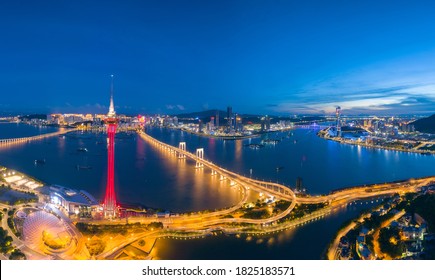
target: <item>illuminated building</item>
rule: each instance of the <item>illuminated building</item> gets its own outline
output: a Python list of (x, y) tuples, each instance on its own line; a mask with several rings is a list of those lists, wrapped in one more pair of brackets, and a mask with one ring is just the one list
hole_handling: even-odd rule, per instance
[(107, 165), (107, 182), (106, 191), (104, 199), (104, 203), (103, 208), (105, 217), (112, 218), (116, 216), (117, 212), (116, 196), (114, 186), (114, 148), (114, 143), (116, 131), (118, 120), (114, 109), (113, 94), (113, 75), (112, 75), (110, 104), (109, 111), (107, 117), (104, 121), (107, 127), (108, 158)]
[(56, 206), (57, 207), (62, 208), (69, 214), (90, 213), (98, 208), (98, 202), (92, 195), (87, 192), (83, 190), (76, 190), (58, 185), (53, 185), (49, 186), (45, 186), (38, 189), (38, 191), (42, 194), (46, 201)]
[(336, 133), (337, 137), (341, 137), (341, 126), (340, 119), (341, 111), (341, 107), (339, 106), (337, 107), (336, 108)]
[(235, 122), (235, 131), (239, 132), (243, 131), (243, 128), (242, 119), (240, 115), (236, 115)]
[(215, 125), (218, 130), (219, 127), (219, 112), (217, 109), (216, 114)]
[(233, 119), (232, 111), (232, 107), (227, 107), (227, 126), (229, 131), (232, 127), (232, 117)]
[(199, 119), (198, 130), (199, 133), (202, 133), (203, 131), (203, 123), (201, 119)]

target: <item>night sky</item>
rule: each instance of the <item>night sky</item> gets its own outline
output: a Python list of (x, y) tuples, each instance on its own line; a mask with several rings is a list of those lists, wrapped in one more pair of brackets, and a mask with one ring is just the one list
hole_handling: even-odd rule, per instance
[(293, 1), (239, 1), (233, 0), (201, 1), (88, 1), (71, 0), (35, 1), (1, 0), (0, 6), (0, 112), (107, 112), (109, 103), (110, 74), (115, 74), (115, 102), (117, 114), (190, 112), (232, 106), (234, 111), (244, 113), (294, 114), (299, 113), (330, 113), (339, 105), (346, 114), (431, 113), (435, 112), (435, 1)]

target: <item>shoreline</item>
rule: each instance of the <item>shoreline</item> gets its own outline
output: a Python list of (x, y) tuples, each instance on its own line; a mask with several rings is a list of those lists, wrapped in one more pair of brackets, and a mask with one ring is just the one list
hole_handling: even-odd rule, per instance
[(180, 128), (173, 128), (177, 130), (178, 130), (202, 137), (207, 138), (219, 139), (226, 140), (241, 140), (260, 137), (265, 134), (272, 133), (283, 132), (295, 129), (294, 127), (290, 127), (292, 128), (281, 129), (283, 130), (269, 131), (260, 133), (256, 133), (251, 135), (239, 136), (219, 136), (201, 133), (195, 132)]
[(406, 153), (414, 153), (424, 155), (435, 155), (435, 151), (423, 151), (408, 149), (403, 149), (391, 147), (387, 147), (375, 145), (371, 145), (363, 143), (351, 142), (344, 141), (340, 139), (332, 138), (328, 138), (324, 136), (319, 132), (320, 133), (317, 133), (318, 137), (327, 140), (333, 141), (341, 144), (345, 144), (355, 146), (359, 146), (372, 149), (388, 150), (392, 151), (396, 151)]

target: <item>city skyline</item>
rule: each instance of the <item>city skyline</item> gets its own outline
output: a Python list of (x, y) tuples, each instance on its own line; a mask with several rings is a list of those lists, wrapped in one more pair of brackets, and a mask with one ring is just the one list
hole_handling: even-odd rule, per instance
[(315, 1), (300, 3), (281, 2), (269, 3), (257, 1), (220, 2), (158, 3), (118, 3), (110, 1), (105, 4), (51, 1), (45, 6), (24, 1), (19, 3), (1, 3), (0, 21), (5, 28), (3, 43), (0, 50), (4, 56), (0, 70), (1, 112), (41, 112), (45, 113), (66, 112), (105, 113), (109, 106), (100, 102), (108, 97), (107, 81), (113, 72), (117, 85), (117, 111), (128, 114), (143, 113), (174, 114), (235, 106), (239, 112), (282, 115), (287, 114), (332, 114), (339, 105), (345, 114), (431, 114), (435, 107), (434, 60), (435, 48), (433, 3), (412, 3), (396, 2), (393, 6), (387, 2), (342, 3), (338, 1), (326, 4)]

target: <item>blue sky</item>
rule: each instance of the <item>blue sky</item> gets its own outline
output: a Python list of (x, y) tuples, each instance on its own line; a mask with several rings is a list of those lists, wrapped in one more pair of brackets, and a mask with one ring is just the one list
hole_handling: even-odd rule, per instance
[(232, 105), (234, 111), (245, 113), (265, 113), (284, 114), (333, 112), (335, 106), (341, 106), (345, 113), (391, 114), (412, 113), (434, 113), (435, 106), (435, 3), (431, 1), (172, 1), (32, 1), (6, 0), (0, 2), (0, 112), (104, 112), (108, 110), (110, 74), (115, 74), (115, 102), (118, 113), (171, 113), (196, 111)]

